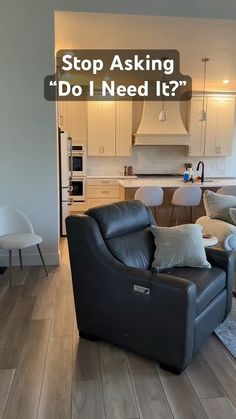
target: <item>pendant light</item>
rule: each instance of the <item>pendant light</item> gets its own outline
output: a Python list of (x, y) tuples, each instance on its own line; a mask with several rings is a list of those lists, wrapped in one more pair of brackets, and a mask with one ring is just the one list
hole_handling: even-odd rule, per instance
[(207, 68), (207, 64), (209, 60), (209, 58), (203, 58), (202, 61), (204, 64), (204, 74), (203, 78), (204, 78), (203, 90), (202, 107), (202, 108), (199, 114), (198, 119), (198, 120), (202, 122), (207, 120), (207, 113), (205, 105), (206, 105), (205, 101), (206, 97), (206, 78)]

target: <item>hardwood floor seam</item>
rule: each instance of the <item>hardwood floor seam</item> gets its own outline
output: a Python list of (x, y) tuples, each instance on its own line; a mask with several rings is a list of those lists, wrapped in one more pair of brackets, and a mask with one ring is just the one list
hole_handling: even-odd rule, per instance
[(52, 323), (53, 315), (50, 321), (50, 325), (48, 338), (46, 351), (44, 363), (43, 370), (41, 385), (40, 387), (39, 398), (37, 410), (36, 418), (38, 418), (39, 408), (41, 398), (43, 382), (44, 380), (45, 369), (47, 357), (49, 345), (50, 336), (51, 334)]

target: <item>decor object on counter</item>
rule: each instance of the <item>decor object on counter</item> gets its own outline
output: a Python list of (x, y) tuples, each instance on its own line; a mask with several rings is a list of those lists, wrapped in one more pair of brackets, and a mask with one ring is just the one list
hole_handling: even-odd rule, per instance
[(182, 267), (169, 269), (169, 273), (154, 273), (150, 270), (155, 251), (154, 238), (149, 228), (154, 222), (151, 211), (139, 201), (126, 201), (91, 209), (86, 214), (78, 216), (69, 216), (66, 220), (67, 231), (77, 322), (80, 336), (89, 339), (101, 339), (161, 362), (163, 368), (179, 373), (191, 362), (192, 357), (201, 347), (206, 339), (227, 316), (231, 309), (232, 299), (232, 287), (234, 268), (231, 254), (222, 250), (206, 247), (207, 258), (212, 267), (211, 269), (188, 268)]
[(236, 360), (236, 300), (234, 299), (233, 298), (232, 310), (229, 314), (225, 321), (218, 326), (215, 330), (216, 335), (221, 341), (228, 350), (233, 356)]
[(198, 117), (198, 120), (202, 122), (207, 121), (207, 117), (206, 104), (206, 84), (207, 66), (208, 61), (209, 63), (209, 58), (204, 58), (201, 60), (204, 64), (203, 80), (203, 93), (202, 104), (202, 108)]
[(158, 186), (144, 186), (140, 188), (135, 192), (135, 194), (134, 199), (137, 200), (141, 201), (144, 205), (150, 207), (153, 211), (155, 218), (156, 222), (158, 222), (158, 207), (162, 206), (164, 195), (164, 193), (162, 188)]
[(203, 195), (203, 199), (206, 212), (206, 213), (210, 218), (214, 219), (218, 219), (224, 221), (228, 223), (232, 223), (232, 220), (230, 214), (230, 208), (236, 208), (236, 196), (228, 195), (224, 195), (208, 190), (206, 190)]
[(176, 225), (180, 224), (179, 223), (179, 207), (189, 207), (190, 209), (190, 220), (192, 223), (193, 219), (193, 207), (198, 206), (200, 204), (202, 196), (202, 191), (200, 187), (196, 185), (187, 185), (189, 186), (184, 186), (177, 189), (175, 191), (172, 198), (171, 203), (173, 207), (172, 208), (172, 212), (170, 222), (171, 223), (174, 217), (174, 212), (176, 207), (177, 212), (176, 221)]
[(211, 268), (211, 266), (207, 260), (202, 235), (202, 229), (199, 225), (193, 224), (187, 224), (183, 225), (170, 227), (165, 227), (151, 226), (151, 230), (154, 236), (156, 248), (152, 267), (155, 271), (160, 272), (166, 269), (176, 267), (186, 267)]
[(38, 250), (46, 275), (48, 276), (47, 268), (44, 262), (43, 256), (39, 245), (43, 240), (41, 236), (35, 234), (33, 227), (31, 223), (24, 213), (18, 209), (10, 206), (4, 205), (0, 205), (0, 249), (9, 251), (9, 255), (10, 287), (12, 290), (12, 254), (13, 250), (19, 250), (19, 256), (21, 269), (23, 269), (22, 260), (22, 254), (21, 249), (33, 246), (37, 246)]
[(185, 182), (193, 182), (194, 180), (194, 174), (192, 166), (192, 163), (186, 163), (184, 164), (185, 170), (183, 176), (184, 183)]

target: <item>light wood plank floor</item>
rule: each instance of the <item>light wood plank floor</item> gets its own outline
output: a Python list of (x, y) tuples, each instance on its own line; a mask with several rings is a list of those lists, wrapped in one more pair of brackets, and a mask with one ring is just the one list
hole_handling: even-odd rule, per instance
[(75, 318), (69, 263), (66, 240), (62, 240), (61, 246), (62, 256), (60, 267), (51, 267), (49, 278), (45, 278), (42, 267), (25, 268), (22, 273), (18, 267), (14, 269), (14, 290), (9, 292), (7, 272), (0, 277), (0, 419), (137, 419), (230, 419), (236, 418), (236, 362), (215, 336), (210, 337), (199, 354), (195, 356), (192, 363), (181, 376), (176, 376), (160, 369), (158, 364), (103, 342), (90, 342), (79, 338)]

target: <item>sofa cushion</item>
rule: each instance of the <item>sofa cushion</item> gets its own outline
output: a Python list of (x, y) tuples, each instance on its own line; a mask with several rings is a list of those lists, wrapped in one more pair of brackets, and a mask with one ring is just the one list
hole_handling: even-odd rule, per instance
[(207, 215), (214, 219), (219, 219), (232, 224), (232, 220), (230, 214), (230, 208), (236, 208), (236, 196), (226, 195), (219, 194), (212, 191), (206, 190), (204, 193), (203, 198), (204, 204), (206, 211)]
[(196, 303), (196, 316), (203, 311), (210, 302), (225, 288), (226, 284), (226, 275), (225, 271), (217, 267), (213, 266), (209, 271), (209, 269), (187, 268), (177, 267), (166, 270), (165, 269), (165, 273), (183, 278), (195, 283), (196, 287), (197, 294)]
[(106, 205), (89, 209), (86, 214), (95, 218), (98, 224), (104, 239), (109, 239), (116, 236), (132, 232), (137, 231), (146, 227), (155, 221), (150, 219), (150, 210), (143, 205), (140, 201), (124, 201), (122, 202), (114, 203), (110, 205)]

